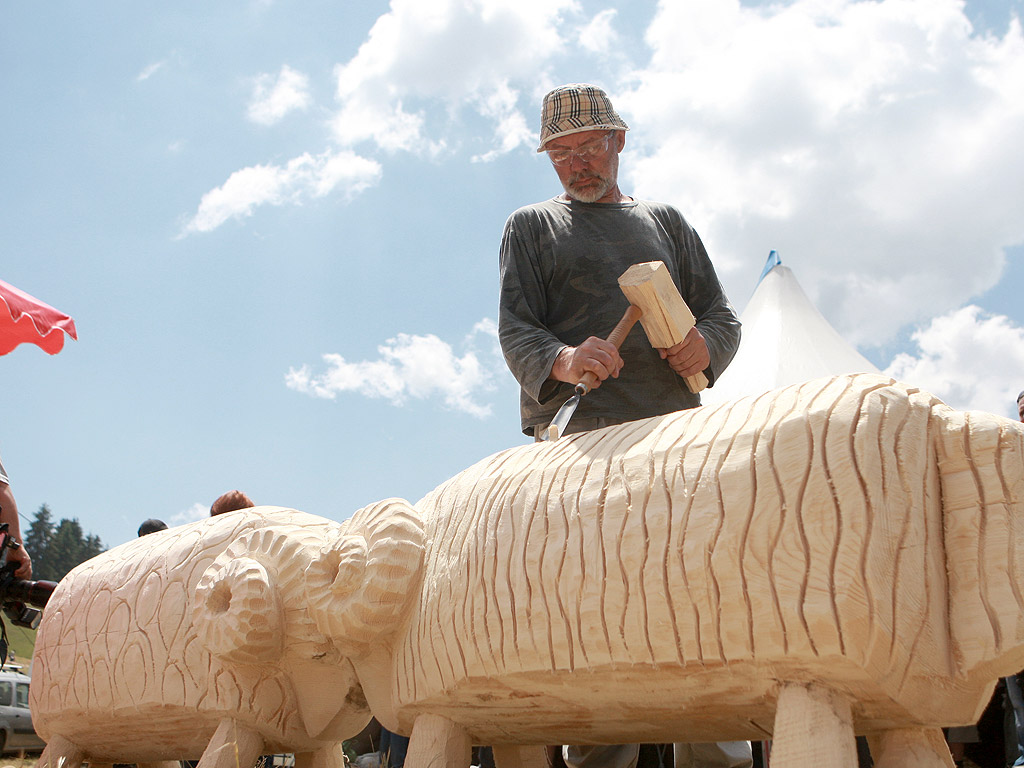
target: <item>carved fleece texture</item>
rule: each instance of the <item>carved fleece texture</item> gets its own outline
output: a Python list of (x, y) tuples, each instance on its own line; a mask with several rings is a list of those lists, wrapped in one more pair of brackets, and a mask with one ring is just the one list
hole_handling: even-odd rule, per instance
[[(465, 681), (534, 673), (642, 668), (697, 670), (749, 661), (795, 679), (860, 671), (897, 700), (919, 701), (934, 679), (963, 677), (965, 652), (949, 642), (947, 563), (939, 463), (952, 476), (974, 461), (974, 438), (1003, 456), (982, 471), (980, 498), (971, 479), (956, 519), (944, 524), (958, 534), (960, 514), (984, 521), (953, 543), (957, 564), (967, 560), (974, 576), (956, 574), (953, 604), (989, 606), (969, 613), (990, 625), (983, 648), (966, 654), (975, 664), (1012, 650), (1015, 660), (999, 662), (1006, 675), (1022, 663), (1019, 618), (1012, 616), (1013, 629), (999, 630), (1003, 610), (1022, 608), (1018, 589), (1003, 586), (1008, 571), (1019, 576), (1021, 495), (1021, 426), (1002, 418), (987, 426), (992, 437), (965, 435), (952, 410), (930, 395), (874, 374), (813, 381), (765, 394), (498, 453), (460, 474), (419, 502), (431, 546), (423, 585), (409, 635), (396, 651), (396, 698), (404, 704), (442, 700)], [(950, 441), (961, 445), (959, 458), (947, 446)]]

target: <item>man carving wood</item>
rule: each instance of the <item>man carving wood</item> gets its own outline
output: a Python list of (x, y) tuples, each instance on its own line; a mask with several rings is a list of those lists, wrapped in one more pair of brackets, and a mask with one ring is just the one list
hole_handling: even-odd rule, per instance
[[(626, 126), (601, 88), (576, 84), (557, 88), (544, 98), (539, 152), (546, 150), (565, 191), (560, 196), (514, 211), (506, 225), (501, 246), (500, 340), (507, 363), (521, 385), (522, 429), (531, 436), (544, 429), (586, 370), (597, 375), (598, 386), (582, 402), (567, 431), (581, 431), (698, 406), (699, 396), (688, 391), (683, 378), (704, 372), (711, 386), (733, 357), (739, 341), (739, 323), (698, 235), (673, 206), (624, 196), (617, 181), (619, 155), (625, 144)], [(630, 334), (619, 351), (604, 340), (628, 305), (615, 281), (633, 263), (663, 260), (686, 303), (698, 319), (695, 327), (680, 344), (659, 351), (651, 348), (641, 333)], [(615, 385), (597, 389), (609, 377), (617, 379)]]
[[(704, 373), (711, 386), (733, 358), (740, 339), (740, 325), (698, 235), (673, 206), (624, 196), (618, 185), (618, 162), (628, 128), (603, 90), (592, 85), (573, 84), (554, 89), (543, 100), (539, 151), (547, 152), (564, 190), (558, 197), (515, 210), (506, 224), (500, 251), (501, 281), (499, 335), (506, 361), (521, 386), (521, 417), (523, 433), (539, 437), (585, 372), (592, 372), (598, 380), (567, 426), (569, 434), (700, 406), (700, 397), (686, 386), (685, 378)], [(630, 334), (619, 349), (605, 339), (628, 305), (616, 280), (631, 264), (663, 260), (678, 290), (696, 318), (696, 324), (680, 343), (657, 350), (639, 333)], [(743, 768), (752, 764), (747, 742), (679, 747), (676, 766)], [(617, 747), (569, 747), (564, 755), (571, 768), (627, 768), (637, 762), (637, 744)], [(601, 388), (608, 377), (616, 380)]]

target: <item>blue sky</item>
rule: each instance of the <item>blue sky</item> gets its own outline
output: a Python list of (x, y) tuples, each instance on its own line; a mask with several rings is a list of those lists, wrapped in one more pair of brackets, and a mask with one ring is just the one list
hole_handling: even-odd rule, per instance
[(541, 96), (553, 85), (584, 80), (605, 86), (631, 128), (620, 166), (624, 192), (675, 203), (700, 233), (738, 310), (745, 306), (768, 252), (775, 248), (828, 319), (873, 362), (961, 407), (1013, 415), (1013, 399), (1024, 386), (1024, 130), (1023, 1), (906, 0), (597, 2), (586, 0), (414, 0), (286, 3), (4, 4), (0, 9), (1, 278), (74, 316), (80, 336), (54, 358), (26, 345), (0, 359), (0, 449), (24, 518), (46, 501), (57, 517), (74, 517), (111, 547), (129, 539), (148, 516), (176, 524), (202, 516), (219, 493), (239, 487), (260, 503), (285, 505), (338, 520), (385, 496), (416, 498), (492, 452), (520, 443), (517, 390), (496, 349), (497, 247), (510, 211), (560, 192), (548, 162), (533, 151)]

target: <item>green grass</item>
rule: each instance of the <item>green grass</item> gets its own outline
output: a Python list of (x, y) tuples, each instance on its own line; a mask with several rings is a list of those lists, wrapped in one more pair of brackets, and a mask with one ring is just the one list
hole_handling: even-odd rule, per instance
[(36, 631), (12, 625), (5, 617), (4, 621), (6, 628), (10, 650), (14, 652), (14, 661), (24, 667), (23, 671), (27, 674), (31, 659), (35, 641)]

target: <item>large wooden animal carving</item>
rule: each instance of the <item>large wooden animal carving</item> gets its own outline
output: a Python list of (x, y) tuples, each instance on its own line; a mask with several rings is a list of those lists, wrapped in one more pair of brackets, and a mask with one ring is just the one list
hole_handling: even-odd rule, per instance
[[(1024, 425), (984, 413), (954, 411), (931, 396), (877, 375), (815, 380), (767, 394), (505, 451), (476, 464), (412, 506), (395, 499), (362, 510), (342, 525), (312, 525), (297, 560), (302, 579), (267, 579), (267, 593), (301, 618), (302, 640), (286, 620), (283, 645), (314, 665), (326, 658), (347, 674), (349, 703), (330, 714), (333, 724), (349, 709), (360, 714), (344, 725), (361, 725), (360, 690), (377, 718), (392, 730), (411, 734), (409, 768), (468, 765), (470, 743), (491, 744), (507, 766), (536, 755), (521, 745), (774, 738), (773, 766), (855, 768), (853, 732), (869, 734), (878, 768), (951, 765), (938, 726), (975, 721), (999, 677), (1024, 667), (1024, 595)], [(90, 651), (110, 617), (132, 615), (113, 625), (131, 647), (156, 645), (136, 628), (142, 616), (156, 622), (166, 612), (167, 588), (121, 610), (112, 602), (96, 613), (56, 620), (48, 608), (35, 659), (47, 673), (32, 694), (41, 729), (88, 753), (86, 726), (112, 710), (108, 699), (88, 698), (98, 676), (80, 665), (117, 670), (127, 656), (109, 637), (102, 652)], [(199, 691), (187, 703), (261, 735), (283, 732), (287, 716), (239, 715), (239, 683), (222, 696), (218, 676), (269, 675), (243, 641), (197, 628), (204, 611), (234, 612), (236, 593), (217, 584), (262, 559), (234, 543), (170, 602), (205, 669), (182, 684), (179, 666), (152, 664), (154, 702), (171, 691)], [(73, 571), (54, 598), (59, 611), (105, 584), (141, 584), (153, 559), (140, 541), (131, 550), (85, 566), (89, 581)], [(307, 694), (281, 683), (281, 713)], [(171, 726), (158, 736), (155, 723), (143, 739), (167, 742)]]
[[(203, 756), (205, 765), (248, 766), (264, 753), (296, 753), (300, 766), (342, 765), (341, 741), (362, 729), (371, 717), (350, 660), (318, 629), (303, 597), (310, 563), (328, 564), (319, 551), (326, 540), (336, 541), (339, 524), (292, 510), (258, 507), (145, 536), (108, 551), (73, 570), (59, 584), (47, 606), (35, 646), (30, 704), (35, 726), (48, 745), (39, 764), (67, 768), (82, 763), (151, 763)], [(348, 636), (359, 636), (362, 626), (352, 627), (341, 614), (333, 630)], [(386, 590), (388, 575), (377, 580), (381, 590)], [(404, 583), (410, 575), (396, 572)]]

